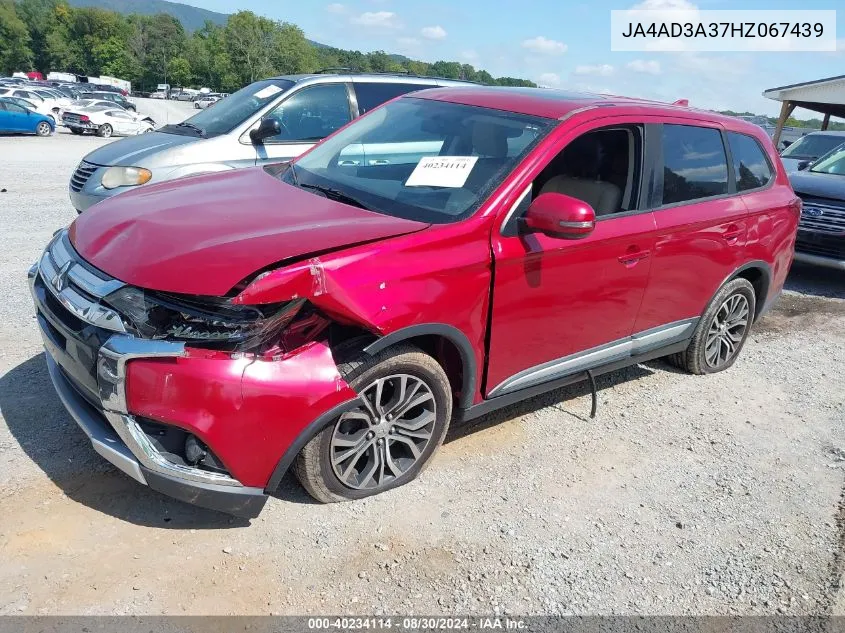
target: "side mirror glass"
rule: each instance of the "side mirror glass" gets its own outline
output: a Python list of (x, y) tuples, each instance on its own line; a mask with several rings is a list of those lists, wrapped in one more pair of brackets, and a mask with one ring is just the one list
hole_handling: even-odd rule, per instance
[(804, 160), (798, 163), (797, 169), (800, 171), (806, 170), (812, 163), (813, 162), (808, 160)]
[(265, 118), (260, 121), (259, 127), (250, 131), (250, 137), (253, 143), (260, 143), (267, 138), (281, 134), (281, 126), (278, 120), (274, 118)]
[(595, 228), (595, 213), (592, 207), (584, 201), (559, 193), (544, 193), (533, 200), (520, 222), (521, 233), (541, 233), (553, 238), (566, 239), (577, 239), (589, 235)]

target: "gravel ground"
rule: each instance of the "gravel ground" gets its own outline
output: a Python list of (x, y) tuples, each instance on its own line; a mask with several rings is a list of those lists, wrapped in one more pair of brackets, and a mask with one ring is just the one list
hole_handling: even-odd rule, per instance
[[(24, 277), (52, 233), (76, 217), (65, 192), (69, 175), (82, 156), (104, 140), (60, 134), (52, 138), (0, 138), (0, 210), (0, 517), (0, 614), (194, 614), (455, 613), (700, 614), (845, 613), (841, 584), (845, 555), (845, 509), (842, 504), (845, 457), (843, 370), (845, 342), (845, 278), (832, 272), (797, 267), (777, 308), (754, 329), (742, 356), (731, 371), (708, 377), (687, 376), (658, 361), (601, 377), (597, 419), (588, 419), (589, 397), (582, 385), (565, 389), (454, 430), (431, 466), (416, 483), (366, 501), (328, 506), (316, 505), (289, 479), (252, 524), (178, 503), (142, 487), (101, 460), (63, 410), (49, 384)], [(155, 118), (184, 115), (184, 104), (151, 102), (140, 110), (164, 109)]]

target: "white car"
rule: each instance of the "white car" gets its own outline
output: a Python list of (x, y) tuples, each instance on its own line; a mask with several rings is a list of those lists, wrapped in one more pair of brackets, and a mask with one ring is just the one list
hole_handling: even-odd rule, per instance
[(33, 88), (26, 86), (27, 87), (0, 88), (0, 96), (9, 97), (16, 97), (26, 99), (39, 105), (38, 111), (46, 113), (51, 112), (56, 118), (61, 107), (57, 99), (49, 95), (42, 94)]
[(109, 109), (120, 108), (114, 103), (109, 101), (98, 99), (81, 99), (73, 101), (69, 106), (60, 109), (58, 116), (58, 124), (63, 125), (62, 121), (63, 117), (66, 112), (77, 112), (84, 109), (90, 109), (94, 108), (103, 109)]
[(201, 98), (194, 101), (194, 109), (205, 109), (211, 106), (220, 99), (217, 97), (206, 96)]
[(65, 112), (62, 118), (63, 125), (69, 128), (73, 134), (82, 135), (87, 131), (91, 131), (104, 138), (108, 138), (114, 135), (131, 136), (153, 131), (156, 123), (148, 116), (134, 113), (113, 106), (111, 107), (97, 107), (81, 108)]

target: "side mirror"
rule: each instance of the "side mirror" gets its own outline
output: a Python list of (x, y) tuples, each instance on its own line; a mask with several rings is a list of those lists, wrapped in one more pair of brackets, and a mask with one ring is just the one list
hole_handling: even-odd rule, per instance
[(281, 134), (281, 126), (278, 120), (274, 118), (265, 118), (261, 120), (259, 127), (250, 131), (250, 137), (253, 143), (262, 143), (264, 139)]
[(797, 165), (797, 169), (800, 171), (806, 170), (812, 163), (812, 161), (808, 160), (803, 160)]
[(544, 193), (533, 200), (520, 222), (521, 233), (528, 233), (538, 232), (553, 238), (568, 239), (578, 239), (588, 235), (595, 229), (595, 213), (590, 205), (578, 199), (559, 193)]

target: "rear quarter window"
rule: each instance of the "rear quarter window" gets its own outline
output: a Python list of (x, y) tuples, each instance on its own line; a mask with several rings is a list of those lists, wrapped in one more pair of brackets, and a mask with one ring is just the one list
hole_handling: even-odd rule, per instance
[(437, 87), (434, 85), (422, 84), (398, 83), (355, 82), (354, 88), (358, 103), (359, 113), (363, 114), (388, 101), (394, 98), (414, 91)]
[(736, 181), (736, 188), (738, 192), (748, 191), (766, 186), (773, 179), (773, 171), (764, 151), (756, 139), (748, 135), (732, 132), (728, 132), (728, 138)]

